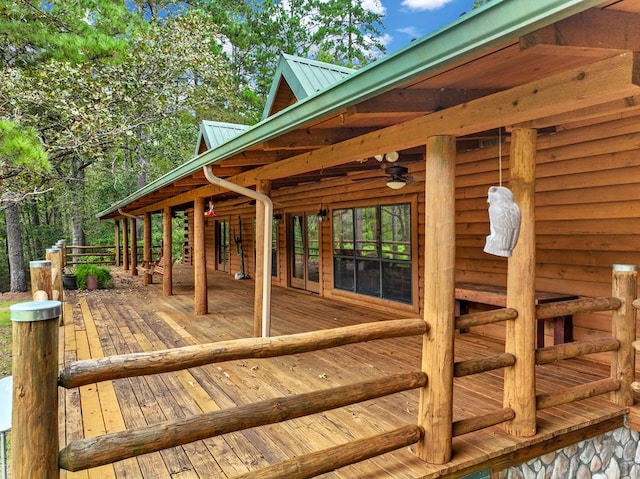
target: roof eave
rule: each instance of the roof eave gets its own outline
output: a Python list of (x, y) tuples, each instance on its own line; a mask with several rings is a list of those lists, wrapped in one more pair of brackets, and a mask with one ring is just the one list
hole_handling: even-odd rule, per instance
[(540, 0), (533, 2), (526, 0), (495, 0), (445, 27), (412, 43), (406, 47), (357, 71), (325, 89), (263, 120), (242, 134), (222, 144), (195, 157), (98, 214), (98, 219), (106, 216), (161, 187), (191, 174), (202, 167), (242, 152), (250, 147), (288, 132), (304, 124), (403, 84), (415, 78), (539, 29), (602, 3), (602, 0)]

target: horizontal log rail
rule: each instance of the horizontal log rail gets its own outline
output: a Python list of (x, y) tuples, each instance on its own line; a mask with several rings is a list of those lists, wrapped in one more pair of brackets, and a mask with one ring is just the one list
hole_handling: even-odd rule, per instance
[(581, 400), (615, 391), (620, 388), (620, 381), (614, 378), (608, 378), (595, 381), (549, 393), (538, 394), (536, 397), (536, 408), (539, 410)]
[(602, 338), (602, 339), (579, 341), (546, 347), (536, 350), (536, 364), (539, 365), (550, 363), (560, 360), (574, 358), (590, 354), (605, 352), (617, 351), (620, 346), (620, 341), (614, 338)]
[(350, 344), (380, 339), (421, 335), (428, 331), (428, 325), (421, 319), (402, 319), (367, 323), (331, 329), (265, 338), (246, 338), (152, 352), (136, 353), (86, 360), (77, 361), (63, 369), (58, 378), (58, 384), (66, 389), (103, 381), (175, 371), (219, 362), (242, 359), (266, 358), (315, 351)]
[(414, 444), (423, 437), (423, 429), (416, 425), (407, 425), (392, 431), (314, 452), (295, 457), (277, 464), (265, 467), (259, 470), (248, 472), (238, 476), (234, 476), (233, 479), (301, 479), (316, 476), (325, 473)]
[(591, 298), (580, 298), (580, 299), (541, 304), (536, 307), (536, 319), (550, 319), (563, 316), (567, 316), (581, 313), (614, 310), (619, 309), (622, 305), (622, 301), (614, 297), (595, 297)]
[(454, 363), (454, 377), (462, 377), (485, 372), (511, 366), (515, 364), (516, 359), (513, 354), (506, 352), (495, 356), (483, 358), (462, 361)]
[(455, 329), (464, 329), (472, 327), (500, 322), (515, 319), (517, 318), (518, 314), (517, 309), (509, 308), (496, 309), (498, 310), (467, 314), (457, 317), (455, 321)]
[(481, 416), (477, 416), (456, 421), (453, 424), (453, 436), (456, 437), (503, 423), (512, 420), (515, 416), (515, 412), (510, 408), (504, 408)]
[(127, 430), (73, 441), (60, 451), (58, 461), (60, 467), (69, 471), (78, 471), (149, 453), (248, 428), (276, 423), (333, 409), (425, 386), (427, 382), (426, 374), (420, 372), (395, 375), (378, 379), (296, 395), (277, 398), (164, 422), (155, 425)]

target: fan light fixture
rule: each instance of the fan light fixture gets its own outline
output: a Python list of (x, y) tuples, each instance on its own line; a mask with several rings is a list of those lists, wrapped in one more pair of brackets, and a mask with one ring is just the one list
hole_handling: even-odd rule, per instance
[(387, 180), (386, 186), (394, 190), (402, 189), (405, 185), (406, 187), (406, 183), (407, 182), (402, 179), (397, 178), (393, 178), (388, 181)]
[(396, 162), (399, 158), (399, 153), (396, 151), (391, 151), (385, 155), (386, 160), (391, 163), (392, 163)]

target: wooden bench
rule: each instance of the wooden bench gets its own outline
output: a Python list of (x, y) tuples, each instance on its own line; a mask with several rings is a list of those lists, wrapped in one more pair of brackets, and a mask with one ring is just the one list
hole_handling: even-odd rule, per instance
[[(455, 288), (456, 308), (457, 314), (463, 315), (469, 313), (469, 303), (476, 303), (496, 306), (506, 308), (507, 294), (506, 288), (502, 287), (473, 283), (457, 283)], [(573, 341), (573, 326), (572, 321), (573, 319), (571, 315), (552, 318), (546, 321), (554, 321), (554, 344), (559, 344)], [(578, 299), (578, 296), (569, 294), (548, 292), (544, 291), (536, 291), (535, 305), (548, 303)], [(544, 347), (544, 319), (537, 320), (537, 348)]]
[(157, 262), (144, 262), (140, 265), (137, 266), (137, 270), (139, 274), (147, 274), (151, 276), (155, 274), (162, 275), (164, 272), (164, 264), (161, 257)]

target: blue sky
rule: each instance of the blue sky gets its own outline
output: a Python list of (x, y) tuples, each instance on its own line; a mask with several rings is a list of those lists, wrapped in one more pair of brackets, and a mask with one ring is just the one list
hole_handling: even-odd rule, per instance
[(474, 0), (362, 0), (364, 4), (376, 2), (384, 8), (386, 14), (383, 20), (388, 41), (387, 46), (387, 55), (409, 44), (412, 39), (421, 37), (451, 23), (459, 18), (461, 14), (471, 11)]

